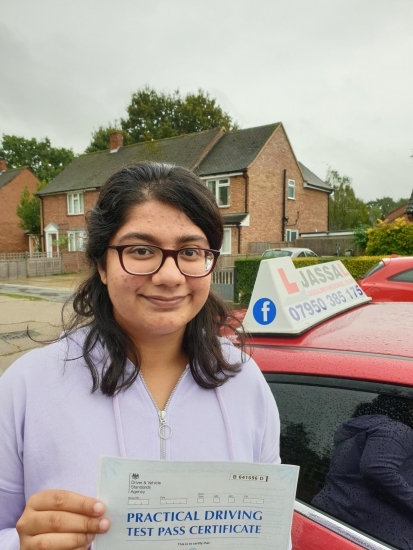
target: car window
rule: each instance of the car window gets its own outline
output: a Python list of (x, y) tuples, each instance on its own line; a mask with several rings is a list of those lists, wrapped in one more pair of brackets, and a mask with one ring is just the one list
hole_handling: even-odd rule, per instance
[(290, 251), (280, 250), (267, 250), (263, 255), (263, 259), (265, 259), (283, 257), (291, 256), (292, 253)]
[(297, 499), (304, 502), (358, 530), (398, 549), (409, 549), (413, 536), (413, 524), (411, 520), (413, 512), (413, 389), (374, 383), (306, 376), (265, 374), (280, 411), (281, 428), (280, 451), (282, 462), (300, 465)]
[(408, 282), (413, 283), (413, 269), (409, 269), (409, 270), (404, 271), (390, 277), (389, 280), (393, 281), (404, 282)]
[(307, 251), (306, 254), (307, 257), (317, 257), (317, 253), (316, 255), (315, 253), (311, 251)]
[(305, 257), (305, 253), (304, 252), (300, 252), (297, 256), (298, 257)]
[(385, 263), (381, 260), (376, 264), (369, 270), (366, 273), (361, 279), (365, 279), (384, 267)]

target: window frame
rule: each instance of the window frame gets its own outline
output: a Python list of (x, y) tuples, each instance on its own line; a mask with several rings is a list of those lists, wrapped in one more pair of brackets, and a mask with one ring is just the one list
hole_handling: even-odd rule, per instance
[[(224, 227), (224, 235), (221, 249), (220, 251), (221, 255), (231, 255), (232, 253), (232, 228), (230, 227)], [(229, 240), (229, 251), (225, 251), (224, 249), (224, 245), (226, 241), (225, 237), (226, 233), (230, 237), (227, 239), (227, 243)]]
[[(299, 235), (299, 233), (298, 229), (286, 229), (286, 241), (289, 242), (293, 242), (298, 239)], [(295, 239), (288, 238), (290, 237), (293, 232), (296, 236)]]
[[(288, 179), (287, 198), (290, 200), (296, 200), (295, 193), (295, 180), (291, 179)], [(292, 192), (292, 196), (290, 196), (290, 192)]]
[[(230, 207), (230, 178), (228, 177), (224, 178), (207, 179), (206, 184), (207, 188), (214, 194), (217, 205), (221, 208)], [(220, 190), (223, 188), (227, 188), (227, 197), (228, 199), (226, 204), (220, 204)], [(212, 183), (213, 185), (213, 189), (211, 189)]]
[[(81, 252), (85, 250), (85, 246), (86, 232), (83, 230), (67, 230), (68, 244), (68, 252)], [(74, 247), (72, 246), (74, 242)]]
[[(84, 214), (84, 207), (83, 192), (77, 192), (73, 193), (67, 193), (67, 214), (70, 215), (80, 215)], [(79, 208), (79, 212), (75, 212), (75, 200), (79, 201), (78, 202)]]

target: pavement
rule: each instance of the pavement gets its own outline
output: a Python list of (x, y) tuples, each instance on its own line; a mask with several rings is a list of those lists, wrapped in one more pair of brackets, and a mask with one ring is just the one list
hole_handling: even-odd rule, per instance
[(72, 295), (75, 289), (84, 278), (86, 274), (73, 274), (69, 275), (56, 275), (48, 277), (42, 277), (19, 279), (0, 279), (0, 376), (19, 357), (32, 348), (41, 346), (43, 342), (57, 337), (61, 331), (61, 316), (63, 303)]

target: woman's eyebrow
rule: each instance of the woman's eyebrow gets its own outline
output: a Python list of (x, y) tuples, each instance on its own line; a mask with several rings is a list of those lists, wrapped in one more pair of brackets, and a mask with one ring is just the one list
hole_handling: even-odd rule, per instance
[[(118, 242), (121, 243), (128, 241), (137, 240), (144, 243), (153, 244), (160, 246), (161, 242), (157, 237), (153, 235), (148, 233), (134, 232), (129, 232), (119, 238)], [(176, 243), (179, 245), (184, 244), (191, 242), (201, 242), (207, 246), (209, 246), (207, 239), (201, 235), (193, 234), (195, 235), (185, 235), (181, 236), (176, 239)]]

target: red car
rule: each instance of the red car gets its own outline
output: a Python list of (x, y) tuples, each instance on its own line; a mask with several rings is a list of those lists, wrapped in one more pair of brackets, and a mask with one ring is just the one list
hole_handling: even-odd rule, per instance
[(383, 259), (374, 266), (358, 283), (367, 296), (371, 297), (376, 301), (392, 301), (413, 302), (413, 257), (401, 257), (393, 254), (391, 257)]
[[(271, 268), (260, 268), (250, 305), (245, 317), (253, 358), (260, 367), (276, 399), (281, 419), (281, 457), (283, 462), (299, 465), (300, 470), (292, 528), (293, 550), (413, 549), (413, 337), (413, 304), (375, 303), (365, 297), (355, 281), (343, 272), (338, 261), (335, 281), (327, 276), (331, 271), (290, 269), (287, 264), (280, 269), (280, 260), (270, 260), (260, 265), (274, 262)], [(239, 318), (245, 314), (245, 310), (236, 313)], [(308, 316), (312, 321), (303, 329)]]

